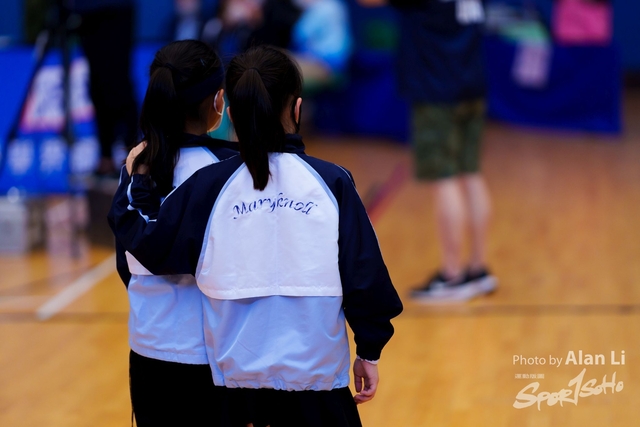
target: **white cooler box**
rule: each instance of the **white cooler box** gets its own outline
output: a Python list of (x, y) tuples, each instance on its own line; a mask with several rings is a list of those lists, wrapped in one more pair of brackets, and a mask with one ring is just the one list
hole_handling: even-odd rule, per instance
[(12, 253), (17, 254), (24, 253), (43, 242), (43, 218), (44, 204), (42, 200), (38, 199), (17, 199), (6, 197), (0, 197), (0, 253)]

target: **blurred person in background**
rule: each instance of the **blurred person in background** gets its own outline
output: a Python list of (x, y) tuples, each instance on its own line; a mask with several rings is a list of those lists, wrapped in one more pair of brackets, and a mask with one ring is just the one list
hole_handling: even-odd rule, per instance
[[(212, 24), (206, 24), (203, 41), (207, 41), (216, 46), (221, 56), (226, 58), (243, 51), (252, 46), (266, 44), (290, 50), (301, 67), (305, 82), (305, 86), (322, 87), (332, 82), (335, 77), (344, 71), (351, 53), (352, 41), (347, 4), (340, 0), (223, 0), (220, 5), (217, 16)], [(177, 0), (177, 2), (193, 2), (196, 0)]]
[(216, 15), (206, 29), (206, 41), (215, 47), (225, 63), (227, 62), (236, 54), (242, 52), (252, 45), (253, 35), (255, 31), (263, 25), (264, 18), (263, 11), (265, 0), (221, 0), (218, 6)]
[(134, 9), (133, 0), (62, 0), (64, 5), (70, 12), (78, 14), (81, 19), (78, 31), (82, 47), (90, 68), (90, 94), (95, 109), (97, 129), (101, 152), (101, 158), (97, 171), (98, 175), (108, 175), (115, 174), (119, 165), (115, 165), (113, 158), (114, 147), (120, 144), (128, 148), (136, 142), (137, 132), (137, 109), (130, 77), (131, 52), (133, 40)]
[(202, 40), (206, 26), (211, 22), (206, 20), (202, 12), (202, 0), (174, 0), (174, 12), (175, 14), (170, 26), (170, 35), (169, 39), (173, 41), (186, 40)]
[[(487, 234), (491, 210), (490, 196), (480, 171), (480, 145), (484, 124), (485, 107), (484, 103), (485, 89), (482, 47), (484, 11), (481, 0), (362, 0), (357, 0), (361, 5), (369, 7), (383, 6), (388, 3), (399, 10), (401, 33), (398, 60), (399, 87), (402, 94), (411, 102), (412, 128), (416, 174), (418, 180), (428, 182), (432, 190), (442, 257), (441, 268), (420, 287), (412, 291), (412, 297), (425, 301), (461, 301), (492, 292), (496, 287), (496, 279), (488, 271), (486, 258)], [(463, 242), (468, 229), (470, 233), (470, 256), (465, 266), (462, 254)]]
[(219, 2), (216, 13), (208, 18), (203, 11), (202, 0), (174, 0), (174, 18), (170, 26), (170, 40), (186, 40), (190, 39), (203, 41), (214, 47), (221, 49), (226, 55), (230, 56), (245, 48), (254, 29), (261, 21), (261, 7), (264, 0), (223, 0)]
[(300, 66), (304, 78), (306, 91), (311, 87), (322, 87), (329, 84), (344, 71), (348, 62), (352, 48), (352, 39), (348, 11), (346, 4), (339, 0), (293, 0), (294, 4), (301, 9), (301, 16), (294, 26), (290, 48)]
[(251, 45), (265, 44), (287, 49), (290, 47), (292, 38), (293, 29), (296, 23), (300, 19), (301, 13), (301, 9), (291, 0), (264, 0), (261, 6), (261, 21), (251, 36)]

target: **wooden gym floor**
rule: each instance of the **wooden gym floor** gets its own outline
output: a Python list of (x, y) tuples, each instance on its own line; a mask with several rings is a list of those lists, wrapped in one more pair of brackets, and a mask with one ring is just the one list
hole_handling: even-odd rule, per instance
[[(360, 193), (369, 208), (390, 273), (405, 303), (405, 311), (395, 322), (396, 334), (385, 350), (380, 364), (381, 382), (376, 399), (360, 408), (365, 427), (412, 426), (570, 427), (585, 426), (637, 427), (640, 389), (640, 169), (640, 95), (627, 95), (625, 133), (618, 138), (545, 131), (491, 124), (485, 134), (484, 171), (493, 196), (494, 214), (490, 245), (490, 265), (501, 283), (497, 294), (454, 306), (428, 307), (411, 301), (406, 294), (437, 268), (439, 258), (428, 189), (413, 180), (409, 148), (385, 141), (352, 138), (308, 139), (309, 153), (344, 165), (354, 173)], [(91, 427), (131, 425), (128, 386), (127, 304), (125, 288), (116, 275), (110, 248), (84, 246), (80, 258), (74, 259), (65, 245), (20, 256), (0, 256), (0, 425), (8, 427)], [(535, 381), (540, 385), (535, 394), (576, 388), (574, 380), (586, 368), (581, 384), (594, 379), (589, 388), (605, 383), (606, 394), (592, 395), (584, 388), (577, 400), (542, 404), (516, 409), (513, 405), (519, 392)], [(604, 355), (604, 365), (578, 365), (581, 350), (584, 355)], [(563, 358), (559, 366), (549, 366), (549, 358)], [(574, 353), (577, 364), (564, 362)], [(618, 392), (610, 383), (614, 374)]]

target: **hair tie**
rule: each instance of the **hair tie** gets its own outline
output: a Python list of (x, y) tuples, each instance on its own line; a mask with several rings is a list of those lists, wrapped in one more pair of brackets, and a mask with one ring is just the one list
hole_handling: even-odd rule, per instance
[(255, 70), (260, 76), (260, 70), (255, 67), (251, 67), (246, 70)]

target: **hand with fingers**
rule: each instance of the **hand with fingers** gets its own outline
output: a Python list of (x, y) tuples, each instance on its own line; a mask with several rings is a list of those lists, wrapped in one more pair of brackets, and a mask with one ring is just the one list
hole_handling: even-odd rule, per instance
[[(145, 141), (143, 141), (131, 149), (126, 159), (126, 167), (128, 175), (132, 175), (133, 165), (136, 158), (146, 147), (147, 145)], [(135, 173), (143, 174), (147, 173), (147, 165), (139, 165)]]
[(371, 363), (361, 359), (357, 358), (354, 363), (353, 367), (354, 379), (354, 383), (357, 394), (354, 397), (355, 402), (358, 404), (364, 403), (373, 399), (377, 390), (377, 386), (379, 381), (377, 365)]

